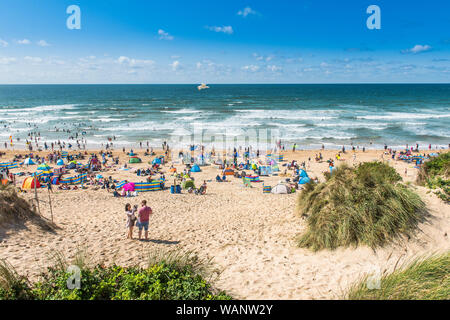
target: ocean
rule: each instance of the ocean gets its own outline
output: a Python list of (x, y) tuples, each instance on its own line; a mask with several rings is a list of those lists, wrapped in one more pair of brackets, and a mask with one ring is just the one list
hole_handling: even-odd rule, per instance
[(296, 142), (299, 148), (319, 148), (323, 144), (329, 148), (339, 148), (343, 145), (356, 145), (376, 148), (384, 146), (401, 147), (415, 144), (447, 147), (450, 142), (450, 84), (380, 84), (268, 85), (210, 85), (210, 89), (199, 91), (195, 85), (0, 85), (0, 141), (3, 145), (12, 135), (15, 146), (23, 146), (30, 132), (40, 132), (40, 142), (66, 141), (77, 132), (88, 141), (88, 147), (96, 148), (106, 143), (108, 138), (115, 137), (114, 145), (135, 145), (139, 142), (148, 142), (153, 146), (161, 146), (163, 140), (176, 147), (197, 143), (221, 145), (223, 140), (236, 145), (254, 145), (274, 143), (278, 138), (289, 147)]

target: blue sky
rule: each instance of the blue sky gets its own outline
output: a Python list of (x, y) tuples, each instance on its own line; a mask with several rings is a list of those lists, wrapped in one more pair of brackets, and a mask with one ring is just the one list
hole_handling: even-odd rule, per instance
[[(450, 82), (450, 1), (362, 0), (333, 1), (293, 0), (206, 1), (80, 0), (2, 0), (0, 4), (0, 83), (225, 83), (316, 83), (383, 82)], [(67, 18), (66, 7), (77, 4), (81, 10), (81, 30), (69, 30), (66, 25)], [(369, 5), (378, 5), (381, 10), (381, 30), (369, 30), (365, 23), (370, 15), (365, 12)]]

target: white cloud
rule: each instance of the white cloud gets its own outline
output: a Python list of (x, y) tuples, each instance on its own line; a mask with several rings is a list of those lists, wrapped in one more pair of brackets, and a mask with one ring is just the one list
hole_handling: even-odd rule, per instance
[(256, 72), (260, 69), (260, 67), (255, 65), (247, 65), (241, 68), (241, 69), (245, 71)]
[(17, 61), (17, 59), (13, 57), (0, 57), (0, 64), (3, 65), (7, 65)]
[(27, 56), (23, 58), (25, 59), (23, 60), (25, 60), (32, 63), (37, 64), (41, 63), (43, 60), (43, 59), (39, 57), (35, 57)]
[(323, 62), (319, 65), (323, 68), (325, 68), (329, 66), (329, 64), (325, 62)]
[(267, 67), (267, 71), (268, 70), (272, 72), (278, 72), (282, 71), (282, 68), (278, 66), (274, 65), (268, 65)]
[(148, 66), (150, 66), (154, 64), (154, 61), (152, 60), (144, 59), (138, 59), (130, 58), (125, 56), (121, 56), (115, 61), (118, 63), (122, 65), (126, 65), (131, 67), (134, 68), (138, 68)]
[(158, 30), (158, 35), (160, 36), (159, 39), (162, 40), (173, 40), (174, 38), (173, 36), (161, 29)]
[(415, 54), (428, 51), (432, 49), (432, 47), (428, 45), (416, 45), (412, 48), (408, 49), (402, 51), (402, 53), (411, 53)]
[(180, 62), (177, 60), (170, 64), (170, 67), (171, 65), (173, 71), (177, 71), (180, 67)]
[(44, 40), (41, 40), (37, 42), (37, 45), (43, 47), (47, 47), (51, 45)]
[(9, 43), (1, 39), (0, 40), (0, 47), (6, 47), (10, 44)]
[(18, 40), (17, 43), (23, 45), (27, 45), (31, 43), (31, 41), (27, 39), (22, 39), (24, 40)]
[(223, 26), (221, 27), (217, 26), (213, 26), (209, 27), (208, 25), (207, 29), (208, 29), (215, 32), (221, 32), (227, 34), (233, 34), (234, 32), (233, 28), (230, 26)]
[(269, 62), (275, 58), (273, 55), (267, 56), (260, 55), (257, 53), (253, 53), (253, 55), (257, 61), (264, 61)]
[(238, 13), (236, 14), (243, 16), (243, 17), (247, 17), (249, 15), (255, 15), (259, 13), (249, 7), (247, 7), (242, 10), (238, 11)]

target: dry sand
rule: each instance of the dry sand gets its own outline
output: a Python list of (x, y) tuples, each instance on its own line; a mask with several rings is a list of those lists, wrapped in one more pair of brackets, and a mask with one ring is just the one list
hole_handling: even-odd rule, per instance
[[(135, 198), (115, 198), (104, 190), (55, 191), (52, 195), (54, 221), (59, 228), (53, 233), (46, 233), (36, 228), (10, 230), (0, 236), (0, 259), (7, 259), (21, 273), (27, 274), (34, 278), (50, 263), (49, 253), (59, 250), (71, 258), (80, 247), (86, 248), (92, 262), (117, 263), (123, 265), (146, 264), (148, 250), (194, 250), (200, 257), (213, 258), (214, 265), (222, 271), (215, 282), (215, 286), (228, 292), (236, 298), (251, 299), (340, 299), (350, 285), (365, 274), (374, 272), (378, 268), (390, 270), (415, 256), (450, 250), (450, 243), (447, 235), (450, 225), (450, 207), (423, 187), (417, 187), (417, 191), (426, 203), (433, 217), (429, 222), (420, 225), (421, 231), (412, 239), (404, 239), (393, 245), (374, 251), (367, 247), (340, 249), (333, 251), (324, 250), (316, 253), (296, 247), (295, 239), (306, 227), (305, 221), (295, 213), (296, 194), (282, 195), (262, 194), (262, 183), (253, 183), (253, 189), (244, 188), (240, 179), (230, 178), (231, 182), (225, 183), (209, 182), (206, 196), (198, 196), (191, 194), (171, 195), (169, 190), (142, 194)], [(126, 240), (124, 203), (139, 204), (142, 199), (146, 199), (154, 212), (150, 222), (150, 241)], [(328, 170), (327, 163), (308, 162), (318, 151), (285, 152), (285, 158), (306, 161), (309, 175), (323, 180), (323, 172)], [(394, 166), (406, 181), (415, 181), (416, 170), (412, 164), (389, 160), (390, 164)], [(215, 166), (203, 167), (203, 172), (193, 174), (198, 184), (204, 180), (213, 180), (220, 171)], [(102, 173), (105, 177), (112, 175), (116, 180), (143, 181), (131, 171), (111, 171)], [(381, 160), (382, 151), (369, 150), (364, 153), (357, 151), (357, 162), (364, 161)], [(148, 166), (147, 162), (154, 157), (143, 157), (143, 150), (135, 150), (143, 160), (143, 164), (129, 165), (134, 169)], [(282, 177), (263, 178), (266, 185), (275, 185)], [(324, 159), (334, 158), (336, 151), (324, 151)], [(49, 219), (48, 205), (42, 203), (42, 214)], [(352, 151), (343, 156), (349, 164), (353, 163)], [(47, 190), (39, 190), (40, 199), (48, 200)], [(1, 161), (9, 160), (12, 156), (10, 151)], [(121, 164), (127, 159), (121, 152), (114, 152), (121, 155)], [(34, 167), (14, 171), (36, 171)], [(177, 163), (178, 170), (185, 167)], [(405, 177), (405, 167), (409, 171)]]

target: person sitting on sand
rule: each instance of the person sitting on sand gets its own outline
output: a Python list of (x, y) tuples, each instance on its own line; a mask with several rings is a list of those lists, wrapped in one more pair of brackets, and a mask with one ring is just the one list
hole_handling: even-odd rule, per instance
[(145, 231), (145, 239), (148, 240), (149, 216), (153, 213), (151, 208), (147, 206), (147, 202), (146, 200), (142, 200), (141, 205), (142, 206), (138, 213), (137, 220), (137, 225), (139, 229), (139, 239), (141, 239), (142, 233), (142, 229), (146, 230)]
[(127, 239), (133, 239), (133, 228), (137, 219), (135, 215), (135, 213), (137, 210), (137, 206), (134, 207), (132, 211), (131, 206), (131, 204), (127, 203), (125, 207), (125, 211), (127, 216), (127, 223), (126, 225), (128, 229)]

